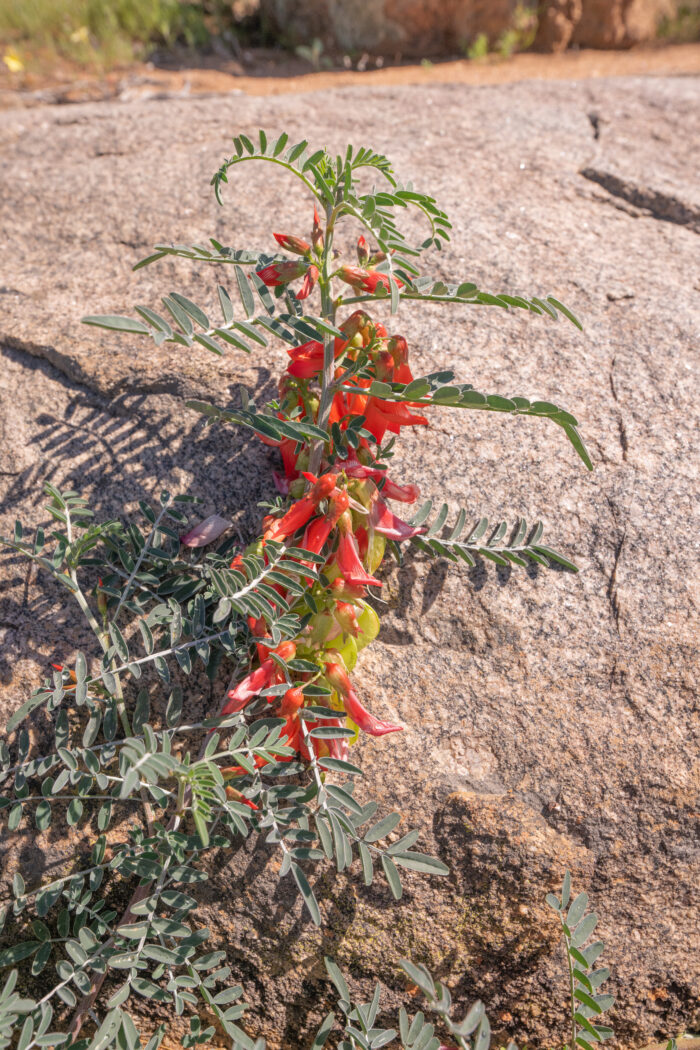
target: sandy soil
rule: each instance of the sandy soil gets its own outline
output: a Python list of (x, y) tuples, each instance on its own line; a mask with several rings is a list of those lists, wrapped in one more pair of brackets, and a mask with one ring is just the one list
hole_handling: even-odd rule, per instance
[(310, 71), (308, 64), (289, 56), (274, 52), (248, 53), (249, 60), (242, 65), (236, 61), (214, 60), (171, 68), (159, 67), (152, 63), (137, 65), (101, 76), (65, 67), (37, 76), (11, 74), (0, 66), (0, 108), (118, 98), (125, 100), (144, 97), (237, 92), (253, 95), (269, 95), (311, 92), (359, 83), (383, 85), (406, 84), (462, 83), (475, 85), (505, 83), (531, 79), (573, 80), (602, 77), (638, 75), (700, 75), (700, 43), (617, 51), (578, 50), (556, 55), (528, 53), (514, 55), (507, 59), (493, 56), (477, 61), (458, 59), (430, 63), (388, 66), (360, 71), (354, 69)]

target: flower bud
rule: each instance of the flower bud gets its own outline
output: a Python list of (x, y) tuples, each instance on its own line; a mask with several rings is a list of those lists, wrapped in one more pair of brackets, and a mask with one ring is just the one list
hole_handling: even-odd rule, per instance
[(277, 233), (273, 233), (274, 238), (283, 249), (300, 255), (305, 255), (311, 250), (309, 244), (300, 238), (292, 235)]
[(314, 206), (314, 218), (312, 230), (312, 242), (314, 247), (317, 251), (323, 248), (324, 242), (324, 236), (316, 206)]
[(344, 601), (337, 601), (335, 604), (335, 619), (344, 633), (352, 635), (352, 637), (357, 638), (359, 634), (359, 628), (357, 620), (357, 616), (353, 605)]
[(289, 718), (296, 716), (300, 708), (304, 705), (305, 699), (302, 687), (291, 687), (284, 695), (279, 710), (279, 717)]
[(98, 610), (102, 616), (106, 616), (108, 605), (108, 600), (107, 596), (102, 589), (103, 585), (103, 581), (100, 577), (98, 580), (97, 599), (97, 604)]

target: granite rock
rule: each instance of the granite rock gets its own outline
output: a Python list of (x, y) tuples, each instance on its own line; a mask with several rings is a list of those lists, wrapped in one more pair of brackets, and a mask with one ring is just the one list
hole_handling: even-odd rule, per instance
[(570, 43), (575, 29), (581, 17), (583, 10), (583, 0), (552, 0), (543, 7), (539, 16), (536, 33), (533, 45), (534, 50), (546, 52), (558, 52), (566, 50)]
[[(289, 39), (302, 43), (318, 37), (333, 50), (374, 54), (423, 56), (453, 54), (464, 48), (484, 33), (493, 47), (500, 35), (515, 24), (519, 4), (514, 0), (376, 0), (370, 3), (365, 0), (261, 0), (261, 10), (269, 25)], [(602, 48), (626, 48), (655, 39), (662, 17), (674, 15), (680, 8), (679, 0), (548, 0), (544, 3), (528, 5), (538, 8), (539, 22), (536, 45), (540, 50), (563, 50), (570, 42), (581, 47)]]
[(601, 48), (628, 48), (654, 39), (663, 17), (673, 17), (679, 10), (681, 5), (672, 0), (584, 0), (581, 18), (575, 25), (571, 42), (582, 47)]
[[(255, 529), (257, 501), (270, 495), (274, 452), (230, 430), (208, 429), (182, 403), (190, 395), (225, 404), (240, 383), (262, 399), (287, 356), (280, 347), (248, 358), (160, 348), (79, 326), (84, 312), (128, 312), (133, 301), (157, 306), (159, 295), (175, 287), (204, 304), (213, 297), (214, 275), (169, 262), (132, 274), (131, 265), (161, 239), (195, 243), (210, 235), (234, 246), (269, 246), (262, 229), (306, 229), (309, 201), (263, 165), (232, 177), (220, 210), (207, 185), (235, 133), (263, 125), (336, 148), (361, 137), (388, 152), (402, 175), (432, 190), (454, 220), (454, 242), (431, 262), (437, 277), (456, 275), (491, 290), (555, 295), (581, 314), (586, 329), (498, 311), (404, 307), (392, 326), (407, 335), (419, 372), (450, 366), (480, 390), (553, 399), (578, 415), (597, 469), (588, 475), (553, 424), (437, 409), (430, 430), (403, 436), (394, 473), (477, 517), (544, 519), (548, 541), (578, 562), (581, 573), (505, 571), (483, 565), (465, 572), (415, 558), (386, 576), (381, 638), (363, 654), (355, 677), (375, 712), (406, 724), (406, 733), (360, 745), (366, 794), (400, 810), (405, 826), (423, 826), (422, 846), (450, 864), (449, 879), (407, 876), (405, 898), (395, 906), (381, 883), (367, 891), (356, 877), (315, 876), (326, 925), (312, 929), (288, 883), (277, 884), (277, 855), (244, 847), (203, 887), (200, 916), (229, 954), (253, 1004), (250, 1030), (267, 1035), (271, 1049), (300, 1046), (330, 996), (319, 965), (319, 948), (333, 953), (359, 986), (380, 975), (394, 1004), (406, 994), (396, 961), (401, 954), (429, 964), (462, 1001), (484, 998), (498, 1032), (539, 1046), (564, 1037), (565, 983), (555, 924), (541, 906), (567, 866), (599, 912), (616, 994), (615, 1027), (627, 1047), (700, 1025), (698, 786), (698, 328), (700, 314), (697, 80), (690, 77), (522, 84), (495, 87), (353, 88), (267, 100), (237, 96), (80, 105), (0, 113), (0, 391), (0, 531), (45, 520), (39, 486), (45, 479), (81, 490), (105, 516), (168, 488), (202, 495), (204, 512), (236, 513), (242, 535)], [(2, 567), (0, 697), (5, 714), (18, 706), (48, 666), (87, 642), (61, 595), (13, 557)], [(52, 863), (60, 843), (39, 844), (26, 835), (38, 871)], [(200, 713), (216, 700), (204, 692), (193, 701)]]

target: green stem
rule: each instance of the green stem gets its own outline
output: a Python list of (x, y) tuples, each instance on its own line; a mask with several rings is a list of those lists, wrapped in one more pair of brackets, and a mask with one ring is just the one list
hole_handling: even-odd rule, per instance
[[(321, 275), (319, 281), (322, 301), (321, 318), (335, 325), (335, 305), (332, 292), (332, 279), (328, 271), (328, 263), (332, 253), (333, 230), (336, 211), (326, 208), (326, 226)], [(334, 337), (329, 335), (324, 342), (324, 365), (321, 380), (321, 394), (317, 422), (318, 427), (326, 429), (333, 400), (334, 368), (335, 362)], [(322, 461), (325, 441), (318, 439), (312, 446), (309, 464), (309, 471), (314, 474), (318, 473)]]
[(576, 1007), (576, 1001), (574, 997), (574, 982), (573, 965), (570, 952), (568, 939), (564, 932), (564, 937), (569, 973), (570, 995), (571, 1023), (571, 1050), (576, 1050), (577, 1024), (575, 1019)]

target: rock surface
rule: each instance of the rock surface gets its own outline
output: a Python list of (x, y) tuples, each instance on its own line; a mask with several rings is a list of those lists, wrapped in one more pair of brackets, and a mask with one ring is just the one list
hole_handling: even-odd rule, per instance
[[(485, 34), (493, 46), (501, 34), (512, 26), (519, 4), (514, 0), (377, 0), (371, 3), (366, 0), (262, 0), (261, 8), (265, 17), (277, 32), (299, 42), (319, 38), (334, 50), (375, 54), (423, 56), (453, 54), (474, 41), (478, 35)], [(665, 16), (672, 16), (680, 7), (679, 0), (548, 0), (538, 6), (540, 19), (536, 46), (544, 50), (561, 50), (570, 43), (593, 48), (626, 48), (655, 38), (660, 21)]]
[(654, 39), (663, 16), (673, 17), (681, 6), (673, 0), (584, 0), (581, 18), (575, 25), (571, 43), (582, 47), (603, 48), (628, 48)]
[(565, 51), (571, 41), (575, 29), (581, 18), (583, 10), (583, 0), (553, 0), (544, 6), (539, 16), (535, 38), (533, 45), (533, 50), (553, 53)]
[[(236, 132), (268, 125), (334, 148), (362, 138), (388, 152), (401, 175), (431, 189), (453, 218), (454, 243), (433, 260), (436, 275), (471, 278), (490, 290), (556, 295), (581, 314), (587, 329), (499, 312), (403, 308), (398, 321), (424, 371), (451, 365), (480, 390), (551, 398), (579, 415), (597, 470), (587, 475), (556, 428), (541, 421), (438, 410), (429, 432), (404, 437), (394, 473), (476, 516), (544, 518), (549, 541), (578, 562), (582, 573), (502, 572), (492, 566), (461, 572), (415, 560), (387, 578), (382, 634), (358, 665), (357, 682), (379, 715), (406, 723), (406, 733), (361, 745), (366, 793), (400, 809), (405, 825), (425, 828), (422, 845), (450, 864), (447, 880), (408, 876), (406, 897), (395, 906), (382, 883), (367, 892), (357, 878), (316, 877), (326, 926), (313, 930), (288, 884), (276, 884), (277, 855), (243, 850), (203, 888), (201, 911), (256, 1006), (250, 1029), (267, 1035), (271, 1049), (305, 1047), (313, 1018), (328, 1002), (318, 949), (332, 953), (356, 981), (380, 975), (394, 1004), (406, 994), (397, 957), (427, 962), (461, 1001), (484, 998), (497, 1031), (536, 1046), (564, 1038), (566, 983), (554, 924), (541, 905), (567, 866), (592, 895), (613, 976), (616, 1029), (627, 1047), (700, 1025), (698, 789), (698, 326), (700, 314), (697, 80), (660, 78), (505, 86), (359, 89), (278, 98), (271, 118), (267, 100), (235, 97), (90, 105), (0, 113), (0, 278), (1, 414), (0, 531), (43, 521), (41, 481), (79, 488), (107, 516), (167, 488), (200, 493), (205, 513), (246, 508), (240, 528), (254, 527), (257, 500), (270, 494), (271, 451), (228, 430), (206, 430), (181, 401), (191, 395), (224, 403), (239, 383), (263, 397), (286, 357), (280, 348), (251, 359), (160, 349), (79, 326), (84, 312), (127, 312), (134, 301), (153, 305), (172, 287), (206, 304), (215, 278), (182, 262), (131, 273), (130, 266), (161, 239), (195, 243), (210, 235), (234, 246), (266, 245), (262, 229), (306, 229), (309, 206), (278, 174), (255, 164), (231, 181), (219, 210), (207, 184)], [(5, 713), (19, 705), (53, 661), (82, 643), (63, 598), (10, 558), (3, 563), (1, 697)], [(28, 838), (38, 870), (52, 860)]]

